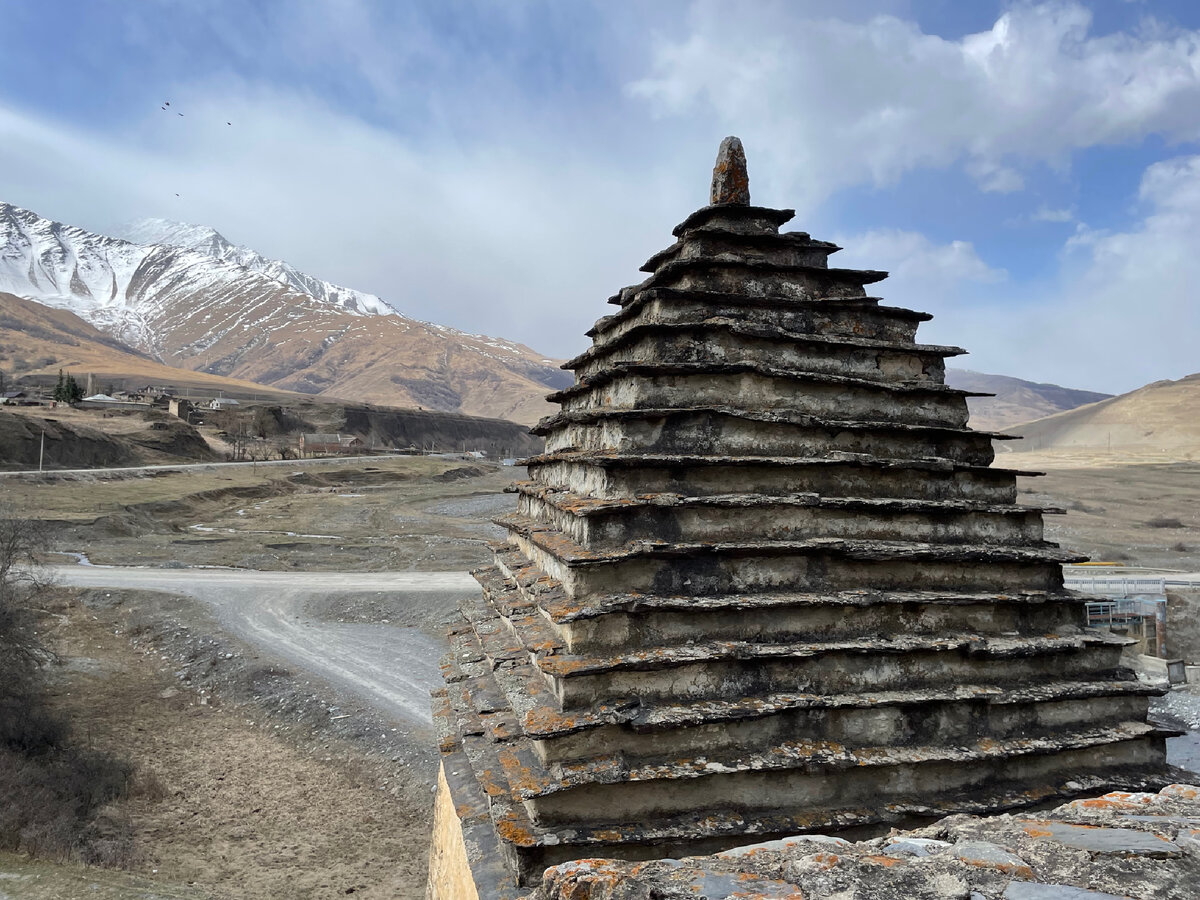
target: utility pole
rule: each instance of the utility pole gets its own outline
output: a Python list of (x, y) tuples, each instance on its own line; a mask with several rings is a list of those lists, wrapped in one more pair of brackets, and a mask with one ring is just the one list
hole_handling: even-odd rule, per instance
[(45, 431), (43, 427), (41, 434), (39, 455), (39, 473), (43, 472), (44, 448)]

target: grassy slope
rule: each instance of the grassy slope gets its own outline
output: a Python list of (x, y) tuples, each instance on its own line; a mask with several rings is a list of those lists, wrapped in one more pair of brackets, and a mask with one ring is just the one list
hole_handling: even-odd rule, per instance
[(17, 376), (41, 376), (47, 381), (54, 381), (60, 368), (72, 372), (83, 386), (87, 373), (93, 373), (101, 387), (112, 381), (131, 388), (152, 384), (214, 396), (219, 392), (226, 396), (297, 399), (300, 395), (239, 379), (180, 369), (168, 366), (134, 351), (65, 310), (53, 309), (0, 291), (0, 368), (8, 379)]
[(1200, 450), (1200, 373), (1175, 381), (1156, 382), (1126, 394), (1040, 419), (1008, 430), (1026, 438), (1010, 447), (1013, 452), (1092, 452), (1102, 456), (1108, 453), (1177, 459), (1192, 459)]

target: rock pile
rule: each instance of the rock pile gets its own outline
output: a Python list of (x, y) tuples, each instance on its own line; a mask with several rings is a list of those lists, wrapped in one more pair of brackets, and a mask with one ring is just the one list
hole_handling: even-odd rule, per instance
[(834, 837), (814, 835), (739, 848), (710, 857), (637, 863), (593, 859), (564, 864), (548, 871), (535, 900), (680, 900), (702, 896), (712, 900), (764, 900), (842, 898), (921, 900), (1120, 900), (1124, 899), (1193, 900), (1200, 892), (1200, 788), (1176, 783), (1157, 793), (1113, 793), (1090, 800), (1075, 800), (1048, 813), (989, 817), (953, 816), (921, 830), (855, 843)]
[(439, 816), (456, 815), (476, 884), (535, 883), (547, 865), (597, 855), (639, 859), (706, 853), (762, 839), (968, 812), (1008, 809), (1091, 791), (1152, 783), (1163, 760), (1163, 736), (1144, 721), (1149, 689), (1118, 664), (1123, 639), (1084, 628), (1083, 598), (1062, 589), (1061, 563), (1078, 559), (1043, 540), (1041, 510), (1016, 506), (1015, 471), (990, 467), (994, 435), (967, 429), (966, 393), (944, 385), (944, 359), (964, 351), (914, 341), (926, 314), (884, 305), (864, 290), (886, 273), (829, 267), (836, 246), (800, 232), (779, 233), (793, 211), (751, 206), (740, 141), (726, 139), (714, 174), (713, 199), (674, 230), (677, 241), (644, 264), (650, 277), (609, 300), (619, 308), (589, 331), (594, 346), (565, 365), (577, 375), (574, 385), (551, 396), (562, 411), (536, 426), (546, 452), (529, 460), (517, 512), (497, 520), (510, 534), (490, 566), (475, 572), (484, 594), (465, 608), (443, 668), (447, 687), (436, 698), (445, 777)]

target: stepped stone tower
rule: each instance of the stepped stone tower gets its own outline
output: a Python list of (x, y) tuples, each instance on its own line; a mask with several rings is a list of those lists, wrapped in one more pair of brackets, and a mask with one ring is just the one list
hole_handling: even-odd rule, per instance
[(778, 232), (794, 212), (751, 206), (742, 145), (733, 137), (721, 145), (710, 204), (675, 228), (676, 242), (642, 266), (650, 277), (609, 300), (618, 310), (595, 323), (592, 348), (567, 364), (577, 383), (550, 397), (563, 408), (534, 429), (546, 438), (545, 453), (529, 460), (516, 512), (497, 520), (510, 532), (491, 565), (476, 571), (483, 595), (466, 606), (443, 666), (446, 686), (434, 696), (444, 762), (431, 873), (432, 896), (474, 896), (443, 885), (470, 882), (479, 897), (518, 897), (551, 864), (583, 857), (653, 858), (696, 854), (803, 832), (825, 832), (953, 812), (1002, 810), (1086, 792), (1138, 784), (1164, 765), (1164, 737), (1145, 721), (1149, 688), (1118, 665), (1123, 639), (1084, 628), (1083, 598), (1063, 589), (1060, 563), (1079, 559), (1043, 540), (1042, 511), (1016, 505), (1015, 471), (991, 467), (995, 435), (968, 430), (967, 394), (944, 385), (944, 360), (963, 350), (914, 342), (926, 314), (884, 305), (864, 290), (886, 273), (832, 268), (827, 258), (840, 248), (800, 232)]

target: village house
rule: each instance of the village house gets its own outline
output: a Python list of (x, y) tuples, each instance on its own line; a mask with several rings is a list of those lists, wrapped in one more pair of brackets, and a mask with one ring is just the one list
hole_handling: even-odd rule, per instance
[(364, 449), (364, 442), (358, 436), (336, 433), (308, 433), (300, 435), (299, 449), (302, 456), (329, 455), (341, 455), (359, 453)]

